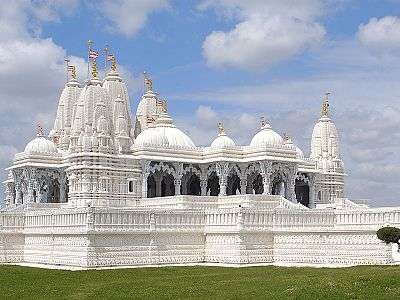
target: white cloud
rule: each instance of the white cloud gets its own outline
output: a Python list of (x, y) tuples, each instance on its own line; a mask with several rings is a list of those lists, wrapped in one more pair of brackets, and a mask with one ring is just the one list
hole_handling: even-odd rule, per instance
[(168, 8), (169, 6), (168, 0), (116, 0), (114, 1), (103, 1), (96, 5), (104, 15), (110, 22), (108, 28), (110, 31), (119, 33), (129, 37), (134, 36), (145, 24), (150, 14)]
[(322, 1), (305, 0), (294, 3), (290, 1), (265, 1), (211, 0), (200, 3), (199, 9), (203, 10), (213, 8), (225, 16), (239, 20), (233, 29), (227, 32), (221, 31), (214, 31), (207, 36), (203, 44), (203, 53), (209, 65), (215, 67), (235, 67), (243, 69), (262, 69), (292, 57), (310, 48), (320, 45), (325, 35), (325, 28), (315, 20), (323, 11), (324, 6)]
[(373, 51), (379, 54), (384, 53), (392, 53), (396, 51), (400, 50), (400, 18), (396, 16), (386, 16), (379, 19), (377, 18), (371, 18), (367, 24), (360, 24), (357, 36), (359, 41), (364, 45)]

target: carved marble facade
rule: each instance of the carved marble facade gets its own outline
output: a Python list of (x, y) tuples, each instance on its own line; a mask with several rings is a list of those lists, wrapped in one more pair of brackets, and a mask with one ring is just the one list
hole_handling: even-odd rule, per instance
[(167, 103), (154, 91), (151, 79), (146, 75), (146, 90), (139, 103), (136, 115), (132, 121), (128, 91), (115, 63), (102, 81), (97, 77), (96, 64), (92, 64), (92, 77), (82, 86), (73, 75), (62, 91), (53, 128), (47, 139), (39, 127), (36, 138), (29, 142), (23, 151), (15, 155), (5, 186), (4, 206), (0, 211), (0, 262), (57, 265), (67, 268), (72, 266), (85, 267), (202, 263), (245, 264), (260, 263), (283, 265), (321, 265), (392, 264), (400, 261), (397, 249), (390, 249), (375, 237), (375, 231), (380, 227), (389, 224), (400, 227), (400, 208), (374, 209), (345, 198), (344, 180), (346, 175), (340, 155), (338, 131), (329, 114), (328, 98), (324, 99), (322, 112), (313, 129), (309, 158), (288, 136), (281, 137), (264, 119), (248, 145), (238, 145), (226, 133), (222, 123), (218, 124), (218, 135), (209, 146), (197, 147), (188, 135), (175, 126), (173, 120), (167, 113)]

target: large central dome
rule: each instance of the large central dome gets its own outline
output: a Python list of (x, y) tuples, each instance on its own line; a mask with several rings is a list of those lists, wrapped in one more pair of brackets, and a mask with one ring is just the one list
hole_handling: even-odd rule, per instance
[(180, 129), (176, 128), (171, 117), (166, 113), (161, 113), (155, 122), (155, 126), (147, 128), (139, 134), (135, 140), (134, 145), (137, 146), (164, 146), (182, 148), (194, 148), (195, 146), (192, 140), (183, 132)]

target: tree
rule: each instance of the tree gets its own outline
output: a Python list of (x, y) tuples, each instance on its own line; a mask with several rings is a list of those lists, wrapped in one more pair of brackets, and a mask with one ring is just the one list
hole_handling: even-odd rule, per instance
[(397, 243), (400, 247), (400, 229), (395, 227), (382, 227), (384, 228), (380, 228), (377, 232), (377, 237), (382, 241), (388, 244), (391, 243)]

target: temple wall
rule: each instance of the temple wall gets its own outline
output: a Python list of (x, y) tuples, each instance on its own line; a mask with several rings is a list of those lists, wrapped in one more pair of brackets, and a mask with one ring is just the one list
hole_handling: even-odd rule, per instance
[(376, 238), (376, 230), (387, 224), (398, 227), (400, 223), (400, 211), (395, 209), (388, 210), (376, 209), (353, 211), (315, 210), (275, 209), (255, 210), (236, 207), (231, 209), (191, 210), (134, 209), (100, 208), (38, 208), (25, 211), (6, 212), (0, 214), (0, 263), (29, 263), (65, 267), (71, 266), (88, 267), (99, 267), (203, 263), (240, 264), (250, 264), (261, 263), (281, 265), (291, 265), (340, 266), (364, 264), (383, 264), (400, 263), (400, 255)]
[(274, 260), (276, 264), (281, 265), (301, 265), (299, 264), (333, 266), (377, 264), (389, 264), (394, 262), (390, 245), (386, 245), (376, 238), (376, 231), (360, 231), (338, 232), (325, 232), (301, 232), (297, 233), (289, 232), (277, 232), (274, 236)]

